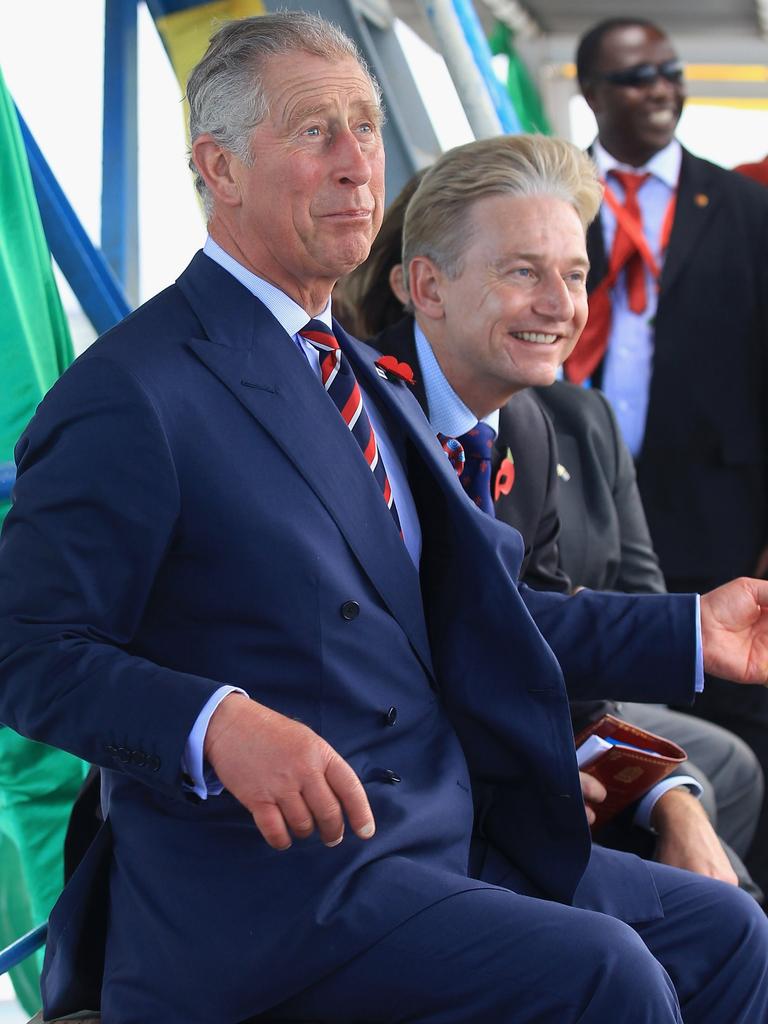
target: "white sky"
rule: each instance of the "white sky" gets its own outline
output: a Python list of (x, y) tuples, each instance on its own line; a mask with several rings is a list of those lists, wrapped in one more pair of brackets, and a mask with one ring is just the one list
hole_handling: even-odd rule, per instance
[[(0, 63), (6, 82), (60, 183), (92, 239), (98, 243), (100, 224), (103, 33), (103, 0), (35, 0), (35, 4), (2, 0), (0, 18)], [(139, 156), (141, 298), (151, 295), (175, 279), (204, 238), (204, 227), (187, 168), (180, 92), (148, 10), (139, 4)], [(760, 158), (768, 148), (768, 111), (749, 111), (689, 105), (686, 109), (679, 131), (682, 141), (697, 153), (729, 166), (744, 160)], [(397, 34), (412, 66), (417, 84), (432, 115), (439, 141), (446, 149), (473, 137), (442, 60), (404, 24), (397, 24)], [(595, 123), (580, 97), (571, 103), (572, 139), (580, 145), (592, 140)], [(79, 348), (89, 340), (90, 330), (72, 317)], [(65, 286), (62, 290), (68, 312), (77, 306)]]

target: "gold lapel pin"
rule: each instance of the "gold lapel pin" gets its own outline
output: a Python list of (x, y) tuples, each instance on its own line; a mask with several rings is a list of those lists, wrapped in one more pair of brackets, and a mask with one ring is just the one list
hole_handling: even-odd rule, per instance
[(694, 203), (700, 208), (706, 208), (709, 204), (709, 198), (707, 194), (702, 193), (698, 193), (694, 195)]
[(571, 479), (570, 474), (566, 468), (559, 462), (557, 465), (557, 476), (564, 481), (567, 482)]

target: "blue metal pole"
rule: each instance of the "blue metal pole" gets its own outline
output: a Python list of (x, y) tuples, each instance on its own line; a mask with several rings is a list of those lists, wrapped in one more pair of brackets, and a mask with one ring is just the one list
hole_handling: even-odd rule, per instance
[(37, 200), (48, 244), (52, 254), (97, 332), (103, 333), (129, 313), (132, 309), (105, 259), (92, 243), (58, 183), (17, 107), (17, 116), (24, 141)]
[(102, 182), (101, 221), (101, 248), (131, 302), (137, 304), (139, 295), (138, 177), (137, 60), (137, 0), (106, 0), (105, 9)]
[(0, 500), (7, 500), (10, 496), (16, 476), (16, 468), (13, 462), (0, 462)]
[(47, 936), (47, 924), (42, 924), (28, 933), (0, 952), (0, 975), (5, 974), (9, 970), (22, 962), (45, 943)]
[(522, 131), (521, 123), (508, 95), (493, 69), (491, 50), (472, 2), (472, 0), (452, 0), (455, 11), (476, 64), (490, 94), (504, 133), (514, 134)]

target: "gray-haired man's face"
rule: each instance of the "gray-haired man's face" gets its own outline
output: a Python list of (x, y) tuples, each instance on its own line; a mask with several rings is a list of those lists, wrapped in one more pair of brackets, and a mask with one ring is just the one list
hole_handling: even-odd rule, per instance
[(315, 281), (333, 281), (365, 260), (382, 219), (384, 192), (384, 155), (381, 134), (381, 115), (369, 79), (352, 57), (333, 61), (307, 54), (273, 57), (263, 79), (271, 107), (268, 116), (255, 130), (252, 137), (253, 167), (235, 164), (242, 202), (237, 213), (238, 243), (252, 268), (291, 294), (295, 290), (287, 285), (296, 282), (300, 289), (312, 288)]

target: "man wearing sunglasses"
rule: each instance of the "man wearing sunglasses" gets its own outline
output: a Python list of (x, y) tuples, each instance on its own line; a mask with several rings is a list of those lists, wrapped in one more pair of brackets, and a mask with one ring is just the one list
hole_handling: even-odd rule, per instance
[[(743, 177), (698, 158), (683, 149), (674, 134), (685, 100), (682, 64), (665, 32), (646, 20), (622, 18), (601, 22), (583, 36), (577, 51), (577, 72), (582, 93), (596, 116), (598, 135), (591, 150), (606, 188), (601, 214), (588, 231), (590, 314), (588, 325), (565, 371), (571, 380), (601, 387), (613, 403), (626, 440), (637, 462), (638, 480), (654, 544), (670, 591), (704, 591), (738, 575), (766, 575), (768, 534), (768, 422), (768, 191)], [(768, 690), (741, 695), (729, 684), (709, 679), (695, 710), (745, 737), (768, 769)], [(748, 865), (761, 887), (768, 885), (768, 817), (764, 808)]]

